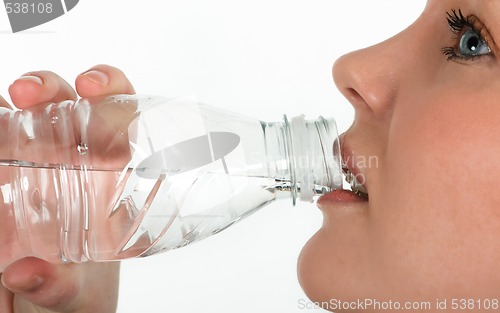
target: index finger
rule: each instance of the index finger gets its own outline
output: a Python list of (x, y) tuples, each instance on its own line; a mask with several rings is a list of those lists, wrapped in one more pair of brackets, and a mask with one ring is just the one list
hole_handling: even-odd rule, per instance
[(101, 64), (93, 67), (87, 71), (79, 75), (76, 79), (75, 84), (78, 94), (82, 97), (89, 97), (116, 94), (134, 94), (135, 91), (131, 83), (123, 72), (119, 68), (107, 65)]

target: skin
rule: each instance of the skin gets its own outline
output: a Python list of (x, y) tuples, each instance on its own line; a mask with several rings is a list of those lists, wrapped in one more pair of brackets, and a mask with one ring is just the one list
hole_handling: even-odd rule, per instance
[[(369, 202), (341, 203), (328, 194), (317, 202), (325, 217), (322, 228), (311, 238), (302, 251), (298, 265), (299, 281), (312, 301), (329, 301), (336, 298), (345, 301), (369, 298), (385, 301), (429, 301), (434, 305), (436, 299), (448, 300), (448, 311), (451, 299), (500, 299), (500, 247), (497, 240), (500, 236), (500, 197), (495, 190), (498, 184), (500, 143), (498, 136), (500, 129), (500, 74), (499, 51), (494, 42), (500, 38), (500, 2), (479, 0), (429, 0), (423, 13), (412, 25), (397, 35), (377, 45), (345, 55), (334, 64), (333, 73), (335, 84), (355, 109), (355, 119), (351, 127), (342, 137), (344, 148), (358, 157), (377, 156), (377, 166), (359, 166), (360, 175), (365, 179), (369, 195)], [(472, 60), (448, 61), (441, 48), (458, 46), (456, 37), (449, 28), (445, 15), (453, 9), (461, 9), (464, 16), (475, 15), (484, 26), (483, 33), (491, 49), (490, 55)]]
[[(474, 299), (500, 299), (500, 273), (497, 269), (500, 259), (500, 249), (496, 240), (500, 234), (500, 198), (495, 191), (500, 170), (498, 133), (500, 129), (500, 87), (498, 49), (494, 43), (500, 34), (500, 2), (480, 0), (431, 0), (420, 18), (411, 26), (391, 39), (372, 47), (348, 54), (335, 63), (333, 73), (336, 85), (355, 108), (356, 116), (352, 127), (343, 135), (344, 147), (357, 156), (377, 156), (377, 166), (359, 167), (370, 195), (370, 202), (340, 203), (327, 195), (317, 203), (324, 213), (323, 226), (304, 248), (299, 260), (298, 271), (300, 283), (312, 301), (349, 300), (372, 298), (382, 301), (431, 301), (457, 298)], [(15, 295), (4, 288), (0, 289), (0, 311), (32, 312), (39, 305), (65, 312), (105, 312), (116, 304), (108, 295), (115, 295), (113, 270), (101, 264), (69, 265), (51, 265), (37, 259), (24, 259), (13, 264), (2, 274), (2, 281)], [(446, 22), (446, 12), (460, 8), (466, 16), (475, 14), (490, 32), (489, 44), (493, 54), (476, 60), (460, 62), (447, 61), (441, 50), (444, 46), (455, 46), (456, 42)], [(26, 91), (32, 98), (26, 101), (18, 101), (25, 92), (10, 92), (14, 104), (24, 103), (28, 105), (75, 97), (70, 91), (57, 98), (58, 92), (40, 93), (39, 99), (30, 91), (39, 86), (31, 85)], [(21, 282), (32, 281), (37, 273), (47, 278), (46, 282), (34, 290)], [(29, 81), (16, 82), (20, 89)], [(94, 299), (107, 299), (103, 303)]]
[[(93, 312), (98, 313), (115, 312), (117, 303), (119, 275), (119, 262), (105, 263), (63, 264), (52, 264), (42, 260), (31, 257), (19, 260), (9, 265), (0, 275), (2, 284), (0, 284), (0, 313), (23, 312)], [(122, 71), (107, 65), (98, 65), (77, 76), (75, 83), (76, 90), (63, 79), (54, 73), (47, 71), (30, 72), (15, 81), (9, 88), (9, 92), (13, 105), (21, 109), (38, 105), (49, 102), (58, 102), (70, 99), (75, 100), (79, 97), (87, 97), (112, 94), (132, 94), (136, 92)], [(7, 101), (1, 98), (0, 106), (12, 107)]]

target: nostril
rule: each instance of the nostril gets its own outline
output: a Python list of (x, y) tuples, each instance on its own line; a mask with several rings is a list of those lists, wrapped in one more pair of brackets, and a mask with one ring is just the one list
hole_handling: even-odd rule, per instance
[(362, 98), (358, 92), (353, 88), (348, 88), (346, 89), (347, 93), (346, 91), (348, 97), (356, 99), (358, 98)]
[(352, 88), (346, 88), (344, 94), (345, 96), (354, 107), (355, 109), (366, 108), (370, 107), (363, 97), (356, 89)]

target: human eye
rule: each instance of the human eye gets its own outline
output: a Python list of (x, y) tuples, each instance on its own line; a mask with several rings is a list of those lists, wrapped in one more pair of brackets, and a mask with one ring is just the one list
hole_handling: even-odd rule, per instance
[(447, 19), (450, 29), (456, 36), (455, 40), (456, 42), (454, 46), (442, 48), (443, 55), (447, 56), (447, 60), (464, 60), (466, 61), (489, 55), (491, 55), (492, 51), (488, 42), (490, 41), (490, 36), (486, 28), (479, 20), (476, 16), (469, 16), (465, 17), (459, 8), (458, 13), (455, 9), (447, 13)]

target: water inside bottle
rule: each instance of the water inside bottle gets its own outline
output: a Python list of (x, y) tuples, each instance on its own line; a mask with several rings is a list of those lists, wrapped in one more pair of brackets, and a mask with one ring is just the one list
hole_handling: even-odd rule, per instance
[(144, 176), (141, 170), (129, 168), (124, 170), (94, 169), (54, 164), (37, 164), (28, 162), (4, 160), (0, 162), (0, 220), (2, 224), (0, 231), (0, 268), (15, 259), (30, 255), (56, 262), (63, 260), (75, 262), (90, 260), (114, 260), (148, 255), (183, 246), (219, 232), (275, 199), (278, 191), (289, 192), (291, 184), (285, 180), (259, 176), (231, 174), (212, 171), (210, 166), (172, 176), (164, 173), (155, 178)]

